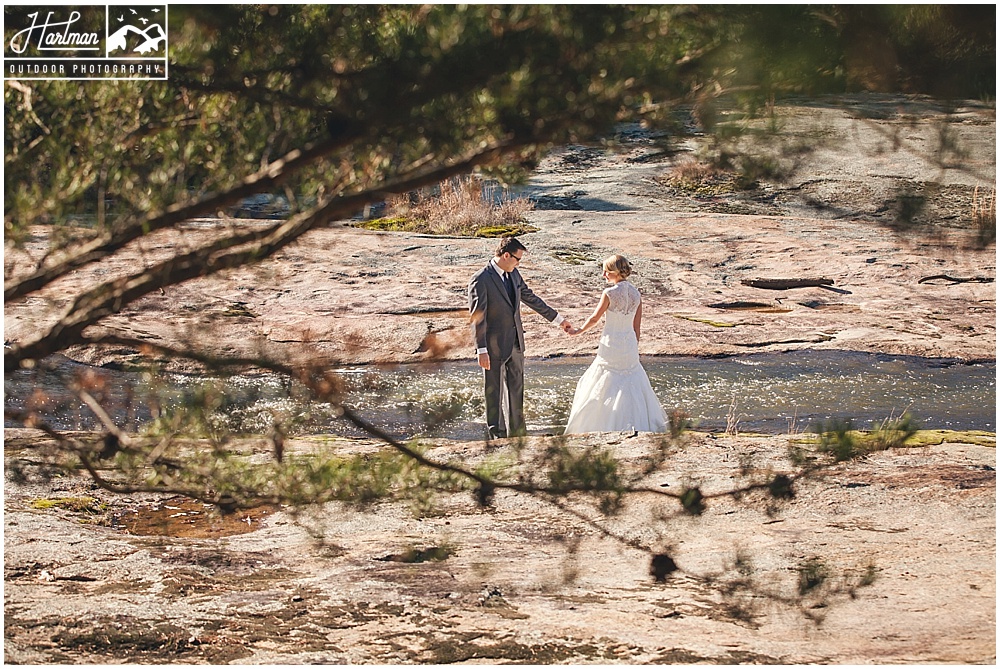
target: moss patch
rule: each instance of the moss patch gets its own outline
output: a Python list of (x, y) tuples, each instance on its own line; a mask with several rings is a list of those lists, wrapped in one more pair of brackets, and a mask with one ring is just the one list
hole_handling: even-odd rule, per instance
[(714, 327), (725, 328), (729, 328), (734, 327), (739, 324), (712, 320), (711, 319), (694, 317), (677, 314), (673, 314), (673, 317), (694, 322), (703, 323)]
[(922, 446), (939, 445), (946, 442), (976, 445), (996, 448), (996, 434), (991, 432), (979, 431), (972, 430), (968, 431), (936, 430), (920, 430), (907, 442), (907, 446)]
[(536, 232), (540, 229), (525, 223), (515, 225), (482, 227), (477, 229), (474, 236), (488, 238), (498, 238), (508, 236), (516, 236), (533, 232)]
[(45, 510), (55, 508), (59, 508), (71, 511), (76, 513), (101, 514), (107, 509), (107, 505), (90, 497), (65, 497), (63, 498), (44, 498), (36, 499), (31, 502), (31, 507), (37, 509)]
[(561, 248), (563, 249), (554, 249), (550, 251), (550, 255), (557, 260), (572, 265), (582, 265), (597, 262), (596, 258), (584, 252), (572, 249)]
[[(919, 430), (903, 444), (903, 448), (916, 447), (923, 447), (948, 443), (955, 443), (975, 445), (996, 448), (996, 433), (974, 430), (964, 431), (942, 430)], [(803, 434), (791, 440), (792, 443), (805, 444), (819, 444), (819, 436), (810, 434)], [(862, 431), (851, 431), (851, 433), (858, 437), (863, 441), (869, 433)]]
[(414, 232), (426, 227), (426, 221), (411, 219), (404, 217), (384, 217), (381, 218), (358, 222), (353, 224), (353, 227), (377, 231), (390, 231), (395, 232), (410, 231)]
[(757, 302), (741, 301), (716, 303), (707, 305), (711, 308), (738, 311), (750, 311), (764, 313), (790, 313), (792, 309), (775, 306), (776, 305)]

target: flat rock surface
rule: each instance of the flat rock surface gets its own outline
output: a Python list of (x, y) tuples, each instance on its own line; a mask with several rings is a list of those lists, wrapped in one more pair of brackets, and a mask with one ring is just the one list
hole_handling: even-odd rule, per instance
[[(621, 514), (605, 519), (579, 499), (566, 504), (593, 524), (535, 497), (500, 492), (492, 509), (479, 509), (469, 492), (436, 498), (433, 512), (417, 515), (403, 503), (381, 503), (360, 511), (334, 503), (295, 517), (287, 509), (245, 520), (250, 533), (217, 537), (172, 523), (175, 536), (140, 535), (100, 524), (113, 516), (122, 525), (153, 503), (149, 498), (109, 496), (72, 477), (36, 483), (23, 445), (32, 435), (8, 430), (7, 464), (21, 460), (29, 475), (26, 483), (5, 482), (5, 663), (229, 663), (250, 664), (571, 663), (992, 664), (995, 660), (995, 441), (977, 445), (953, 442), (877, 453), (795, 485), (795, 498), (776, 505), (757, 495), (711, 498), (701, 517), (683, 515), (675, 499), (653, 494), (632, 497)], [(673, 494), (697, 483), (707, 496), (736, 488), (769, 471), (790, 471), (784, 459), (789, 437), (721, 437), (694, 433), (644, 485)], [(441, 443), (431, 456), (468, 465), (488, 456), (532, 461), (550, 441), (531, 436), (518, 457), (510, 444)], [(875, 582), (849, 594), (797, 600), (799, 566), (820, 559), (833, 587), (856, 580), (872, 568)], [(607, 447), (630, 468), (657, 448), (654, 435), (603, 434), (581, 437), (574, 445)], [(99, 513), (37, 508), (39, 499), (87, 496), (107, 503)], [(650, 552), (669, 554), (679, 569), (659, 584), (650, 576)], [(725, 595), (726, 585), (742, 578), (755, 584), (752, 590)], [(317, 447), (315, 440), (289, 443), (290, 453)], [(370, 446), (345, 440), (335, 447), (347, 452)], [(175, 513), (180, 502), (167, 500), (162, 522)]]
[[(646, 133), (623, 131), (617, 150), (570, 146), (552, 152), (518, 193), (537, 204), (527, 218), (539, 231), (522, 236), (529, 251), (520, 271), (535, 292), (577, 325), (589, 316), (604, 286), (598, 263), (613, 252), (627, 256), (636, 268), (632, 280), (644, 295), (642, 355), (723, 355), (808, 348), (852, 350), (973, 360), (995, 360), (995, 247), (973, 249), (972, 211), (975, 189), (991, 193), (995, 182), (995, 109), (971, 104), (950, 113), (926, 99), (862, 97), (778, 108), (774, 124), (780, 132), (757, 147), (784, 177), (749, 190), (690, 192), (666, 182), (674, 169), (704, 152), (704, 139), (685, 141), (671, 156), (654, 147)], [(496, 240), (366, 231), (344, 221), (316, 231), (260, 265), (177, 286), (134, 303), (103, 323), (107, 329), (154, 342), (186, 343), (217, 352), (326, 355), (347, 364), (420, 362), (431, 357), (472, 360), (466, 293), (469, 278), (491, 258)], [(5, 340), (18, 341), (59, 315), (74, 287), (135, 271), (173, 249), (193, 247), (232, 225), (263, 226), (269, 222), (200, 220), (149, 238), (126, 253), (59, 282), (44, 293), (5, 307)], [(526, 309), (525, 322), (528, 356), (591, 356), (596, 349), (597, 330), (574, 339)], [(822, 287), (768, 290), (742, 284), (756, 278), (827, 278), (834, 283)], [(69, 352), (80, 361), (101, 364), (129, 357), (129, 351)], [(42, 230), (27, 247), (33, 257), (41, 257), (48, 243)], [(8, 252), (8, 269), (15, 274), (28, 266), (23, 256)], [(986, 281), (957, 283), (944, 279), (920, 280), (942, 275)], [(900, 195), (913, 206), (909, 214), (901, 210)], [(437, 346), (425, 343), (432, 332)]]

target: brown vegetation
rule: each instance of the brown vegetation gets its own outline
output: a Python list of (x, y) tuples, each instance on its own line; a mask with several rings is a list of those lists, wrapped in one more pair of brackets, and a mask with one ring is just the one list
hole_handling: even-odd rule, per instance
[(535, 230), (525, 221), (525, 215), (534, 208), (527, 198), (512, 196), (508, 191), (493, 183), (485, 183), (474, 175), (447, 180), (432, 188), (392, 196), (387, 199), (385, 217), (360, 223), (359, 228), (412, 232), (441, 235), (490, 237), (521, 234)]
[(977, 185), (973, 193), (972, 216), (973, 227), (976, 233), (976, 241), (980, 247), (985, 247), (996, 240), (996, 213), (995, 190), (991, 190), (988, 195), (980, 196), (980, 190)]

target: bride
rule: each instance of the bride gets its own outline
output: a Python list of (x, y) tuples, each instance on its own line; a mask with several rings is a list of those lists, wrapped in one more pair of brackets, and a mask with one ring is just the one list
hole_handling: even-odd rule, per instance
[(600, 341), (596, 359), (578, 382), (565, 434), (576, 434), (589, 432), (633, 430), (647, 432), (667, 432), (666, 416), (639, 361), (638, 345), (642, 313), (641, 297), (639, 292), (627, 279), (631, 272), (630, 262), (622, 255), (613, 255), (603, 262), (603, 276), (610, 285), (603, 291), (600, 301), (590, 318), (578, 329), (571, 330), (568, 334), (575, 335), (591, 329), (607, 313), (606, 323)]

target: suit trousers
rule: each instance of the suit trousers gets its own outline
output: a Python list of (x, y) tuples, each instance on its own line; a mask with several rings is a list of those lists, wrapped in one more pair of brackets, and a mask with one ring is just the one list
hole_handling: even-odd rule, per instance
[[(509, 358), (505, 360), (490, 355), (490, 369), (484, 370), (485, 384), (485, 397), (488, 439), (504, 438), (508, 436), (522, 436), (526, 434), (526, 430), (523, 412), (524, 384), (524, 356), (519, 347), (515, 345)], [(504, 386), (506, 386), (507, 403), (506, 412), (507, 421), (505, 426), (502, 414), (502, 402)]]

